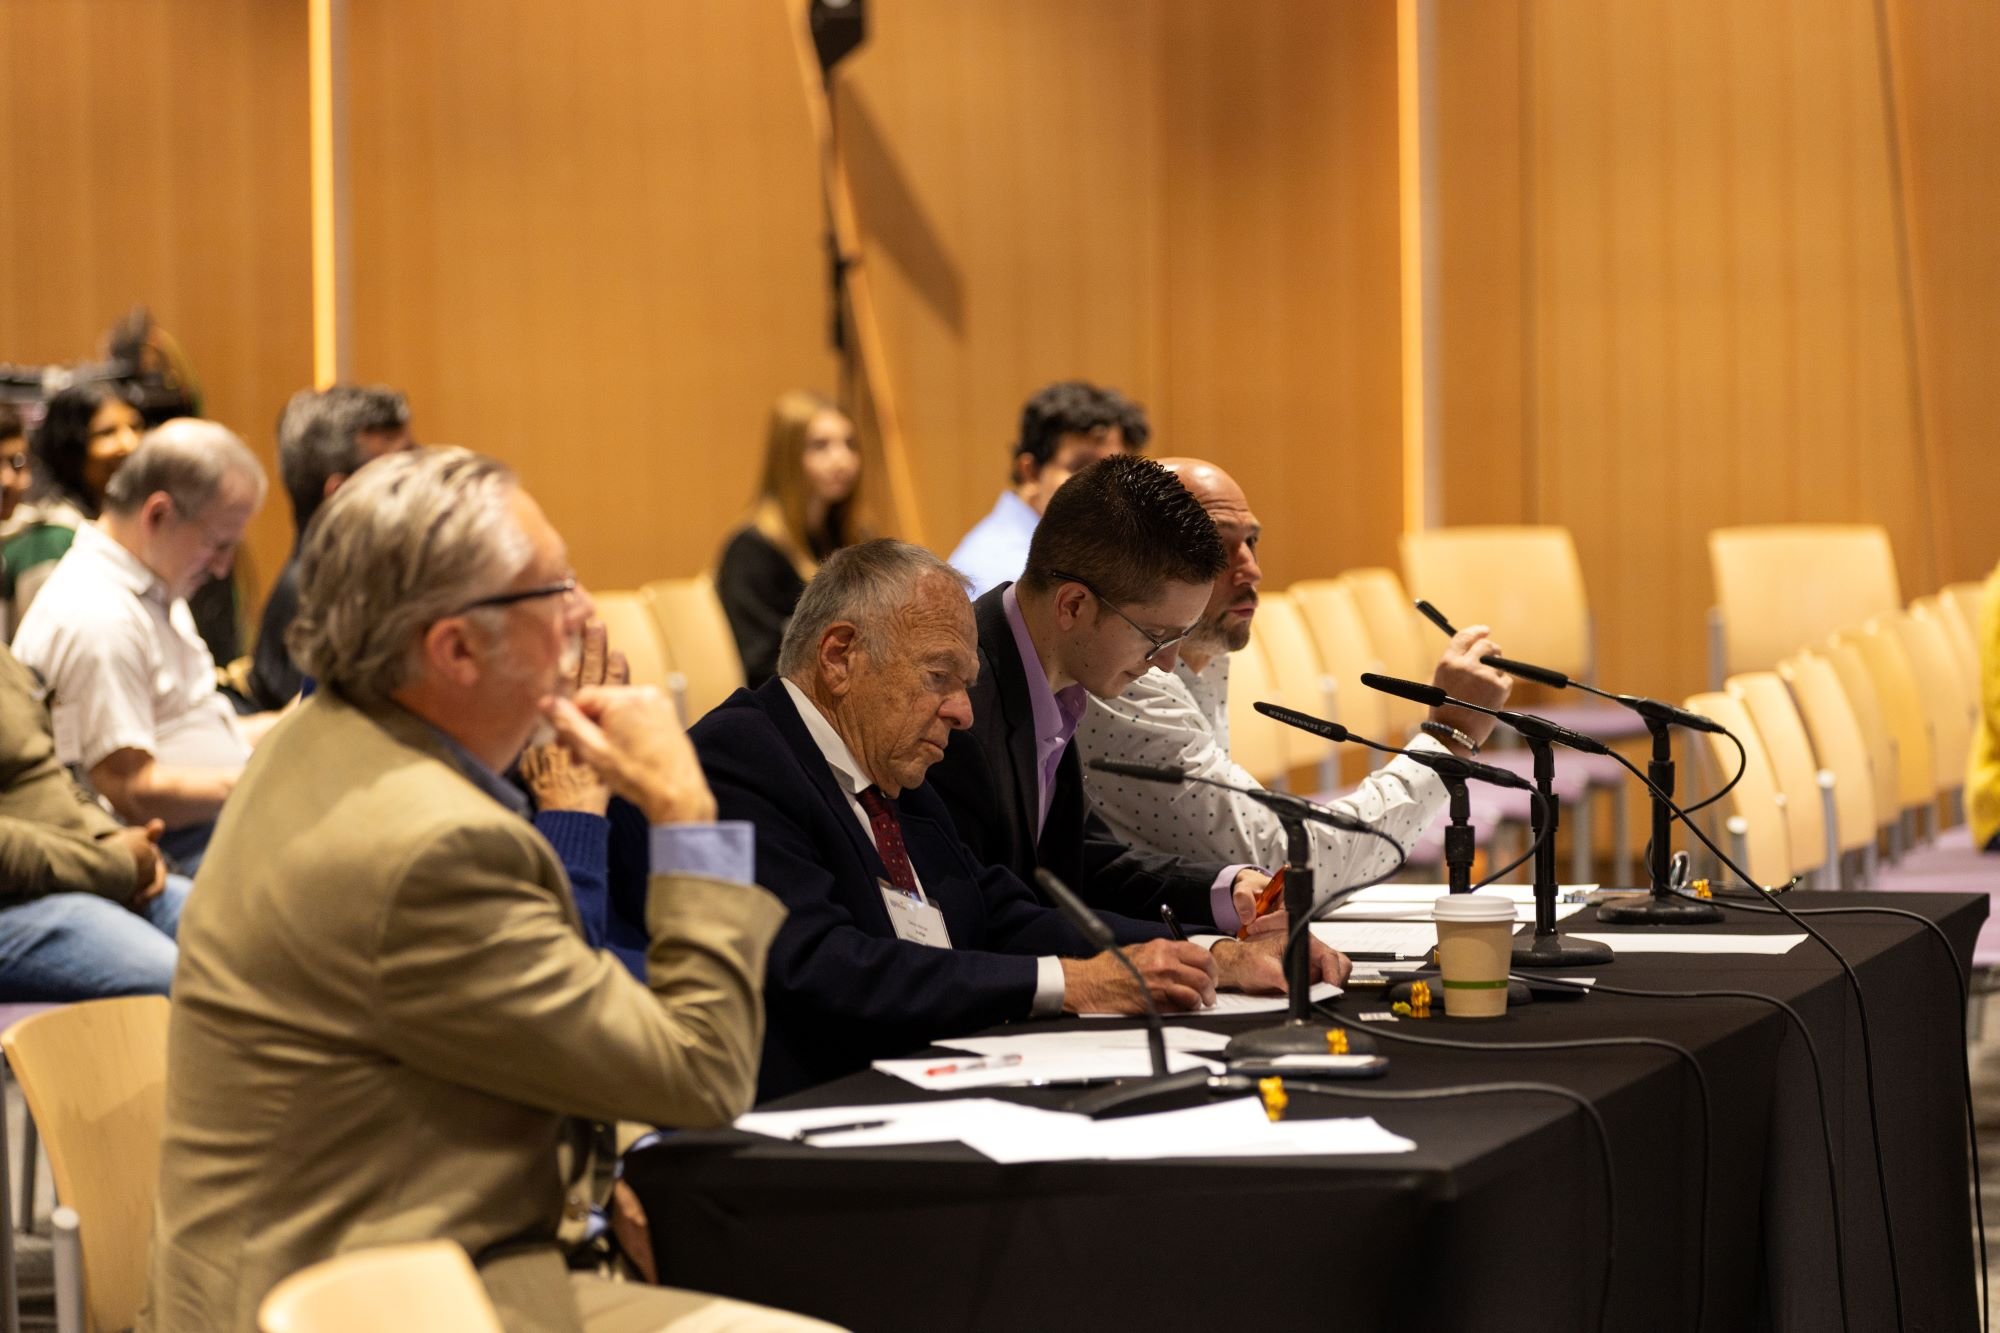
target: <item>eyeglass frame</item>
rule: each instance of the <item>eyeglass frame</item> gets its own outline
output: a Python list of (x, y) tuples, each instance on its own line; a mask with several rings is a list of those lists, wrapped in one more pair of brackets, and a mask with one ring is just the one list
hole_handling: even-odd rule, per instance
[(198, 529), (211, 549), (211, 559), (226, 554), (233, 554), (243, 546), (247, 533), (229, 541), (219, 541), (214, 535), (211, 528), (193, 509), (185, 507), (172, 491), (166, 491), (166, 495), (175, 508), (176, 514), (181, 520), (194, 526)]
[(1049, 577), (1059, 582), (1071, 582), (1082, 586), (1103, 605), (1113, 611), (1152, 646), (1145, 659), (1148, 663), (1154, 658), (1185, 641), (1201, 625), (1199, 620), (1171, 637), (1158, 638), (1134, 620), (1114, 602), (1103, 594), (1086, 579), (1057, 570), (1050, 570)]
[(451, 615), (463, 615), (478, 609), (505, 606), (546, 597), (565, 596), (576, 593), (581, 589), (577, 576), (571, 575), (559, 582), (506, 592), (474, 600), (455, 610)]

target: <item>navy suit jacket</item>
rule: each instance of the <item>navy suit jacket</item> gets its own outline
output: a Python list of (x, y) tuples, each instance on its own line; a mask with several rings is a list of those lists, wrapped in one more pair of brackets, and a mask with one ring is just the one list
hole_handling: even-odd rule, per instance
[(1033, 883), (1033, 870), (1045, 866), (1098, 910), (1147, 920), (1157, 919), (1160, 905), (1169, 904), (1188, 927), (1214, 924), (1210, 888), (1225, 866), (1140, 850), (1122, 843), (1087, 802), (1076, 745), (1068, 745), (1059, 761), (1049, 811), (1038, 839), (1035, 830), (1039, 788), (1034, 721), (1027, 674), (1001, 601), (1005, 583), (974, 602), (981, 675), (972, 690), (973, 727), (952, 735), (944, 758), (932, 768), (928, 783), (943, 799), (960, 834), (980, 860), (1010, 868), (1023, 882)]
[[(695, 725), (690, 732), (722, 818), (749, 820), (756, 826), (756, 879), (790, 909), (770, 952), (765, 989), (767, 1024), (758, 1099), (778, 1096), (864, 1068), (873, 1059), (909, 1054), (937, 1040), (1028, 1017), (1036, 985), (1038, 955), (1087, 956), (1094, 952), (1080, 934), (1006, 869), (982, 864), (958, 836), (939, 798), (924, 785), (903, 791), (895, 802), (907, 851), (926, 895), (943, 915), (954, 947), (937, 948), (896, 939), (878, 887), (886, 869), (785, 689), (777, 678), (754, 690), (739, 690)], [(1157, 923), (1107, 918), (1120, 942), (1130, 943), (1167, 934)]]

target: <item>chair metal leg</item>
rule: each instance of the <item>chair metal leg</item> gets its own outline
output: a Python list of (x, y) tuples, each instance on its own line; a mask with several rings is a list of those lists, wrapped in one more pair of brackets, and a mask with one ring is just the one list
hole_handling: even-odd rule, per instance
[(1586, 789), (1584, 796), (1573, 808), (1565, 813), (1572, 840), (1572, 860), (1569, 883), (1577, 885), (1595, 882), (1593, 858), (1593, 814), (1596, 792)]
[(40, 1151), (37, 1127), (31, 1114), (24, 1114), (22, 1171), (18, 1185), (17, 1223), (23, 1231), (32, 1233), (35, 1225), (35, 1207)]
[(14, 1218), (9, 1207), (12, 1197), (8, 1176), (9, 1137), (6, 1111), (6, 1078), (0, 1075), (0, 1329), (7, 1333), (19, 1333), (19, 1296), (15, 1244)]
[(84, 1333), (85, 1323), (83, 1277), (79, 1220), (75, 1210), (59, 1206), (52, 1216), (56, 1315), (57, 1333)]
[[(1749, 869), (1748, 865), (1747, 838), (1749, 828), (1748, 822), (1742, 815), (1731, 815), (1726, 822), (1726, 830), (1731, 859), (1748, 875)], [(1723, 877), (1726, 883), (1735, 872), (1725, 869)]]
[(1816, 773), (1816, 784), (1820, 790), (1824, 833), (1824, 867), (1827, 873), (1825, 888), (1836, 890), (1845, 887), (1842, 866), (1841, 848), (1837, 816), (1836, 786), (1837, 777), (1831, 770), (1821, 769)]

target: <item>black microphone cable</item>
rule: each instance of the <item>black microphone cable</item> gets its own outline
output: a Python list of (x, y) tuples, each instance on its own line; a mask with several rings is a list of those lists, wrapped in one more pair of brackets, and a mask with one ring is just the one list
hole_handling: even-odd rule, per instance
[(1757, 882), (1714, 843), (1692, 819), (1629, 760), (1610, 749), (1616, 760), (1634, 774), (1716, 857), (1746, 885), (1818, 943), (1839, 966), (1855, 999), (1864, 1068), (1864, 1079), (1870, 1138), (1885, 1234), (1884, 1238), (1899, 1333), (1906, 1328), (1901, 1284), (1885, 1168), (1882, 1155), (1871, 1030), (1863, 988), (1850, 962), (1820, 931), (1780, 900), (1780, 896)]
[(1801, 1015), (1786, 1001), (1765, 993), (1734, 989), (1666, 990), (1633, 988), (1542, 975), (1512, 978), (1586, 992), (1599, 991), (1623, 997), (1669, 999), (1747, 999), (1771, 1005), (1787, 1017), (1802, 1039), (1811, 1065), (1826, 1170), (1834, 1238), (1834, 1257), (1843, 1331), (1849, 1329), (1844, 1224), (1841, 1212), (1837, 1166), (1826, 1101), (1824, 1073), (1816, 1042)]
[[(1421, 1046), (1470, 1051), (1546, 1052), (1626, 1047), (1663, 1049), (1677, 1056), (1692, 1072), (1703, 1110), (1703, 1132), (1698, 1196), (1697, 1267), (1697, 1310), (1696, 1333), (1703, 1327), (1707, 1300), (1706, 1240), (1709, 1209), (1709, 1182), (1712, 1170), (1713, 1107), (1708, 1079), (1693, 1053), (1686, 1047), (1666, 1039), (1643, 1036), (1624, 1036), (1554, 1040), (1481, 1042), (1422, 1036), (1390, 1029), (1386, 1023), (1369, 1024), (1365, 1030), (1374, 1037)], [(1322, 1001), (1317, 1007), (1329, 1018), (1339, 1017), (1330, 1003)]]
[[(1969, 1031), (1966, 1018), (1970, 999), (1968, 979), (1951, 942), (1935, 921), (1907, 909), (1879, 905), (1790, 909), (1796, 914), (1811, 916), (1842, 915), (1879, 915), (1905, 918), (1925, 927), (1944, 952), (1957, 986), (1957, 1020), (1961, 1048), (1965, 1053), (1960, 1061), (1961, 1085), (1973, 1181), (1973, 1204), (1980, 1249), (1979, 1278), (1981, 1293), (1982, 1327), (1990, 1326), (1990, 1281), (1987, 1270), (1988, 1238), (1983, 1206), (1983, 1174), (1977, 1140), (1976, 1119), (1969, 1065)], [(1720, 897), (1702, 900), (1684, 892), (1677, 896), (1713, 903), (1728, 909), (1764, 915), (1778, 914), (1769, 906)]]
[(1358, 1088), (1346, 1083), (1315, 1083), (1289, 1076), (1283, 1080), (1286, 1093), (1310, 1093), (1330, 1097), (1389, 1102), (1433, 1101), (1502, 1094), (1547, 1095), (1565, 1100), (1579, 1107), (1593, 1128), (1599, 1151), (1604, 1189), (1604, 1263), (1596, 1325), (1599, 1333), (1607, 1328), (1612, 1278), (1616, 1257), (1616, 1175), (1607, 1128), (1598, 1109), (1582, 1094), (1556, 1084), (1533, 1081), (1507, 1081), (1478, 1084), (1449, 1085), (1424, 1089)]

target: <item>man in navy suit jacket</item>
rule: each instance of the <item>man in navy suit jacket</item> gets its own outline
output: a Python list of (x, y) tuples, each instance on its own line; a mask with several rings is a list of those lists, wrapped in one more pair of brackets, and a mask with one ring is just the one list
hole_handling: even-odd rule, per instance
[[(1005, 868), (982, 864), (960, 839), (939, 798), (922, 784), (952, 733), (972, 722), (968, 689), (978, 670), (973, 619), (961, 579), (933, 554), (902, 542), (876, 541), (845, 549), (829, 559), (798, 605), (781, 649), (777, 680), (733, 695), (690, 730), (722, 818), (755, 824), (758, 880), (783, 900), (790, 913), (771, 949), (766, 984), (767, 1029), (759, 1099), (782, 1095), (948, 1037), (1027, 1017), (1091, 1011), (1141, 1012), (1139, 989), (1111, 955), (1093, 955), (1080, 933)], [(1217, 985), (1259, 990), (1281, 989), (1277, 934), (1253, 941), (1176, 942), (1159, 923), (1106, 915), (1161, 1009), (1187, 1010), (1212, 1001)]]

